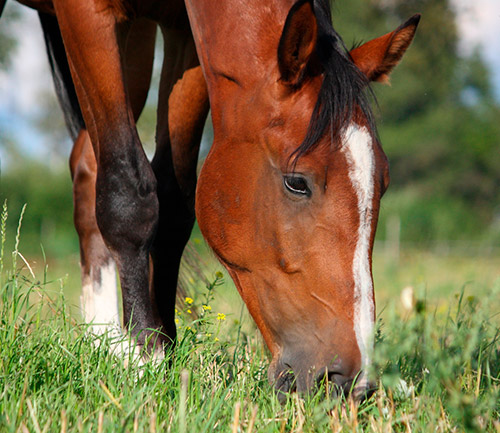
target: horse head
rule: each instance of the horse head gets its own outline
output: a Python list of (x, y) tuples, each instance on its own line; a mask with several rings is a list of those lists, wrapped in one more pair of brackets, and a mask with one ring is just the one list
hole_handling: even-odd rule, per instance
[(226, 54), (210, 56), (209, 44), (215, 42), (196, 27), (194, 31), (209, 90), (214, 126), (214, 142), (199, 177), (196, 210), (200, 228), (210, 246), (231, 275), (272, 354), (269, 378), (279, 391), (306, 391), (326, 376), (341, 392), (353, 389), (356, 396), (364, 395), (372, 386), (367, 374), (373, 342), (375, 310), (371, 264), (373, 245), (381, 198), (390, 183), (388, 163), (378, 139), (367, 95), (370, 81), (385, 81), (412, 41), (419, 19), (417, 14), (394, 31), (348, 52), (332, 26), (328, 2), (301, 0), (280, 15), (277, 5), (270, 20), (263, 11), (253, 32), (241, 28), (241, 36), (227, 42)]

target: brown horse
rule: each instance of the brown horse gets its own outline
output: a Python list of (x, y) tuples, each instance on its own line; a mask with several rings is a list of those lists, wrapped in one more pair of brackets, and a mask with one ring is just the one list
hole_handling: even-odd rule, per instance
[[(107, 287), (113, 286), (113, 262), (117, 264), (123, 295), (124, 320), (140, 346), (162, 347), (147, 338), (159, 328), (158, 338), (163, 344), (175, 338), (173, 310), (179, 260), (194, 220), (195, 166), (202, 128), (210, 99), (214, 129), (214, 143), (201, 172), (196, 191), (196, 217), (208, 243), (229, 272), (272, 353), (269, 379), (279, 391), (305, 391), (326, 375), (340, 390), (354, 389), (354, 396), (364, 396), (371, 386), (366, 374), (372, 346), (375, 311), (371, 270), (371, 256), (380, 200), (389, 183), (388, 165), (377, 136), (366, 93), (370, 81), (385, 81), (411, 43), (419, 20), (417, 15), (390, 33), (348, 52), (332, 26), (328, 0), (185, 1), (125, 0), (21, 0), (43, 12), (42, 19), (60, 95), (77, 139), (71, 162), (75, 185), (75, 220), (81, 241), (84, 290), (88, 320), (117, 321), (117, 308), (105, 302)], [(158, 110), (157, 149), (151, 165), (144, 154), (135, 128), (150, 82), (155, 22), (159, 24), (166, 42)], [(70, 69), (78, 101), (76, 105), (69, 74)], [(154, 262), (150, 273), (149, 256)]]

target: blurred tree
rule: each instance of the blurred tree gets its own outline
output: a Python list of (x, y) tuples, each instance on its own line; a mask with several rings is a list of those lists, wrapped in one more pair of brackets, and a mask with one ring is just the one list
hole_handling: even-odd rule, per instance
[[(334, 24), (347, 43), (358, 42), (360, 37), (365, 41), (393, 30), (415, 13), (422, 13), (422, 18), (415, 40), (402, 61), (391, 76), (392, 88), (374, 85), (380, 109), (379, 131), (383, 145), (391, 163), (391, 187), (389, 191), (401, 198), (398, 212), (405, 214), (419, 227), (422, 237), (428, 239), (441, 236), (451, 236), (447, 226), (468, 227), (468, 230), (456, 230), (452, 237), (477, 236), (478, 228), (491, 222), (500, 203), (500, 108), (493, 98), (489, 72), (477, 48), (467, 57), (458, 51), (459, 34), (454, 10), (450, 0), (351, 0), (334, 3)], [(415, 221), (415, 215), (424, 215), (427, 210), (429, 214), (441, 213), (439, 220), (443, 227), (437, 228), (428, 224), (432, 214)], [(468, 209), (467, 218), (472, 221), (476, 219), (475, 224), (465, 224), (459, 210)], [(409, 201), (402, 199), (404, 192), (413, 198)], [(419, 235), (413, 232), (408, 237), (413, 239)], [(441, 217), (445, 214), (449, 216), (447, 221)]]
[(2, 24), (0, 27), (0, 69), (6, 70), (10, 64), (10, 56), (16, 46), (16, 39), (12, 35), (12, 29), (13, 23), (17, 20), (18, 16), (16, 9), (9, 8), (5, 8), (4, 12), (0, 11), (0, 15), (2, 20)]
[(24, 157), (22, 164), (13, 164), (6, 173), (2, 173), (0, 181), (0, 204), (7, 200), (9, 216), (7, 223), (7, 229), (9, 233), (7, 251), (12, 250), (19, 217), (22, 207), (27, 204), (26, 212), (22, 223), (21, 238), (22, 251), (28, 255), (36, 255), (40, 254), (42, 246), (47, 256), (63, 257), (68, 254), (78, 252), (77, 236), (73, 226), (73, 211), (71, 185), (67, 171), (52, 171), (44, 162), (36, 161)]
[(488, 102), (493, 103), (493, 91), (490, 79), (490, 74), (483, 61), (479, 47), (475, 47), (470, 56), (464, 59), (463, 64), (463, 72), (461, 75), (461, 80), (466, 91), (472, 92), (473, 100), (467, 100), (467, 97), (464, 102), (473, 105), (479, 102)]
[[(18, 16), (17, 11), (7, 8), (0, 12), (1, 23), (0, 28), (0, 76), (6, 74), (11, 64), (11, 56), (16, 47), (17, 43), (16, 39), (12, 35), (12, 29), (13, 23), (17, 20)], [(7, 134), (0, 123), (0, 176), (1, 174), (4, 162), (2, 159), (8, 154), (13, 155), (16, 153), (16, 146), (9, 134)], [(10, 24), (6, 24), (7, 21)]]
[[(422, 12), (422, 18), (415, 40), (402, 61), (391, 76), (392, 87), (373, 85), (380, 108), (379, 131), (382, 143), (391, 163), (391, 187), (382, 205), (386, 212), (399, 214), (403, 223), (402, 240), (470, 237), (487, 236), (486, 228), (500, 207), (500, 107), (493, 98), (489, 73), (478, 49), (467, 55), (462, 55), (458, 49), (459, 33), (451, 0), (337, 0), (333, 7), (334, 25), (349, 46), (376, 37), (393, 30), (415, 13)], [(44, 107), (38, 127), (50, 138), (44, 140), (54, 148), (57, 154), (67, 154), (70, 148), (60, 112), (54, 108), (56, 97), (43, 95)], [(154, 139), (156, 78), (153, 83), (152, 96), (139, 123), (140, 136), (149, 145), (147, 154), (152, 155)], [(0, 67), (6, 64), (13, 42), (9, 36), (9, 26), (5, 26), (7, 9), (0, 24)], [(203, 148), (206, 153), (211, 129), (207, 129)], [(25, 183), (8, 183), (9, 189), (21, 188)], [(380, 224), (382, 235), (386, 224)], [(155, 67), (157, 78), (159, 67), (158, 63)], [(158, 58), (163, 57), (159, 47)], [(25, 176), (17, 173), (21, 180)], [(41, 197), (44, 192), (37, 190)]]

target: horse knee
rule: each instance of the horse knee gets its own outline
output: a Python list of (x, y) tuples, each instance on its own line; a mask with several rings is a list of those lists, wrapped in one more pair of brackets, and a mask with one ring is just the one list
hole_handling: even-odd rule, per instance
[(111, 249), (118, 251), (149, 249), (157, 227), (159, 215), (159, 205), (156, 190), (156, 180), (149, 166), (147, 170), (133, 171), (125, 169), (121, 169), (107, 173), (98, 172), (96, 188), (96, 212), (97, 224), (106, 242)]

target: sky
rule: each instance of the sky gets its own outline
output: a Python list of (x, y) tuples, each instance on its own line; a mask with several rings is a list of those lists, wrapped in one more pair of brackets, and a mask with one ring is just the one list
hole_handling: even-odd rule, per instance
[(459, 29), (462, 35), (461, 44), (461, 48), (464, 53), (469, 53), (476, 46), (480, 46), (482, 50), (484, 58), (490, 68), (495, 91), (496, 98), (500, 101), (500, 0), (453, 0), (457, 11), (457, 18)]
[[(13, 66), (8, 74), (0, 69), (0, 128), (4, 133), (11, 134), (22, 147), (33, 155), (44, 156), (43, 140), (39, 137), (32, 121), (40, 109), (39, 101), (48, 91), (52, 92), (51, 76), (48, 68), (44, 44), (37, 15), (34, 11), (12, 2), (7, 2), (6, 9), (16, 7), (21, 13), (21, 19), (11, 29), (19, 39), (18, 52), (12, 58)], [(461, 37), (460, 48), (464, 54), (470, 53), (475, 46), (480, 46), (485, 60), (491, 71), (496, 98), (500, 102), (500, 0), (453, 0), (457, 13), (457, 18)], [(0, 157), (4, 166), (6, 162), (5, 157), (2, 153), (3, 145), (0, 141)], [(3, 21), (0, 25), (5, 25)]]

